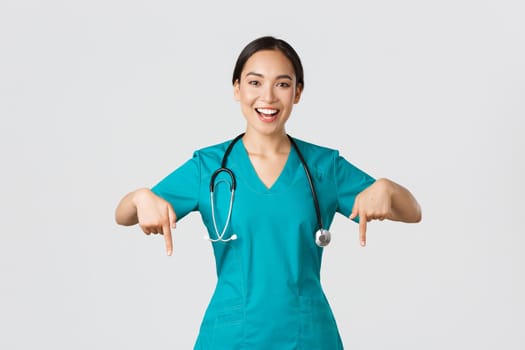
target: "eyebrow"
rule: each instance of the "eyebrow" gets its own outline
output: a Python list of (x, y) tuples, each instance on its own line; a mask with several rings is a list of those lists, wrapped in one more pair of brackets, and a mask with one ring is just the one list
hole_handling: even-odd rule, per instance
[[(291, 76), (287, 74), (281, 74), (276, 77), (276, 79), (284, 79), (293, 80)], [(249, 72), (245, 74), (246, 77), (252, 75), (262, 78), (264, 78), (264, 75), (259, 73), (253, 72)]]

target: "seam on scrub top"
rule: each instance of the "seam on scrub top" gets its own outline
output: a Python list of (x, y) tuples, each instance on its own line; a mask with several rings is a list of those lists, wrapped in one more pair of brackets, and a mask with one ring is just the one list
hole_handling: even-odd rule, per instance
[(246, 285), (245, 276), (245, 269), (242, 258), (240, 249), (236, 249), (236, 245), (232, 245), (230, 249), (234, 249), (235, 254), (239, 262), (239, 263), (241, 270), (241, 285), (243, 309), (242, 312), (243, 316), (242, 325), (242, 342), (243, 344), (246, 338), (246, 296), (245, 283)]
[[(198, 196), (199, 200), (197, 202), (197, 211), (201, 212), (200, 211), (201, 207), (200, 200), (201, 196), (202, 180), (202, 175), (201, 177), (202, 172), (201, 167), (202, 169), (202, 160), (199, 152), (198, 160), (199, 158), (198, 167), (198, 173), (199, 181)], [(202, 215), (201, 216), (202, 218)]]
[(335, 184), (336, 194), (336, 202), (337, 204), (335, 209), (337, 209), (334, 211), (338, 212), (340, 208), (339, 199), (339, 190), (337, 178), (336, 169), (336, 161), (339, 156), (339, 152), (337, 151), (336, 150), (333, 154), (332, 159), (332, 164), (333, 174), (332, 178), (333, 178)]

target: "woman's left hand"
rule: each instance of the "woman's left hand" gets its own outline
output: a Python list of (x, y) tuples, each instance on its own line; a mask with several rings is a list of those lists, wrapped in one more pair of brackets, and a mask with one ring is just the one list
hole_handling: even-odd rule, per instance
[(367, 222), (374, 220), (383, 220), (385, 219), (408, 222), (417, 222), (421, 220), (421, 211), (419, 205), (410, 192), (401, 186), (387, 179), (378, 179), (376, 182), (364, 190), (356, 197), (350, 218), (353, 219), (359, 216), (360, 245), (364, 247), (366, 244), (366, 236)]

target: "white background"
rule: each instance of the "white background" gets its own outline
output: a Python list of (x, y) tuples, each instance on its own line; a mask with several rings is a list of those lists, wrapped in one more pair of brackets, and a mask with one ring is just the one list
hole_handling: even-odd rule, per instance
[(114, 208), (125, 193), (142, 186), (151, 186), (191, 156), (193, 150), (231, 138), (242, 131), (245, 123), (232, 93), (231, 75), (237, 55), (248, 42), (261, 35), (273, 35), (287, 40), (300, 53), (305, 69), (305, 91), (287, 127), (293, 136), (340, 150), (345, 157), (375, 177), (388, 177), (410, 189), (423, 207), (423, 221), (418, 225), (389, 222), (370, 223), (367, 248), (358, 245), (358, 226), (339, 215), (332, 226), (333, 244), (327, 248), (321, 277), (347, 349), (525, 349), (525, 239), (521, 217), (524, 211), (525, 23), (522, 1), (492, 0), (322, 2), (312, 6), (305, 2), (193, 1), (28, 1), (2, 0), (0, 7), (0, 141), (1, 162), (0, 215), (0, 349), (191, 349), (216, 279), (211, 247), (201, 238), (205, 232), (197, 213), (180, 221), (174, 237), (174, 256), (166, 258), (162, 236), (147, 237), (136, 227), (119, 227), (114, 222)]

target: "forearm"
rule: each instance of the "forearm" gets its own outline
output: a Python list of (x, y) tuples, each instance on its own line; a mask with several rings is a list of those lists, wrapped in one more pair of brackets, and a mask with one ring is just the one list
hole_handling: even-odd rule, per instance
[(380, 186), (384, 186), (386, 191), (390, 194), (391, 201), (390, 204), (390, 212), (387, 218), (391, 220), (412, 223), (420, 222), (422, 217), (420, 205), (411, 193), (404, 187), (388, 179), (380, 179), (375, 182)]

